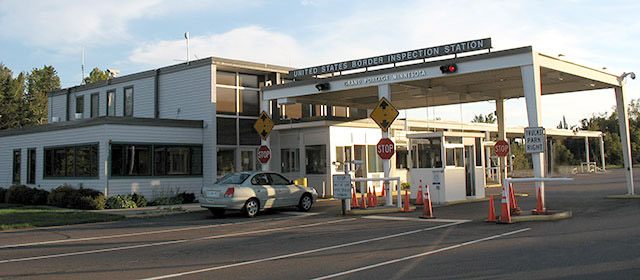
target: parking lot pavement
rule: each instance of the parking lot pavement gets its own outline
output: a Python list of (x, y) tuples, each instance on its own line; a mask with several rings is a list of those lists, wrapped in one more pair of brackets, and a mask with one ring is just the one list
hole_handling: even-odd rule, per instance
[[(190, 212), (178, 215), (126, 220), (117, 222), (8, 232), (0, 234), (0, 278), (55, 279), (142, 279), (155, 277), (185, 279), (418, 279), (521, 278), (532, 279), (555, 278), (575, 279), (596, 278), (635, 278), (640, 272), (640, 243), (637, 236), (640, 231), (640, 200), (606, 200), (605, 195), (625, 193), (624, 178), (614, 171), (603, 175), (577, 176), (575, 181), (563, 184), (547, 184), (547, 201), (550, 208), (574, 211), (573, 219), (549, 222), (531, 222), (503, 225), (483, 222), (488, 211), (488, 201), (433, 208), (438, 220), (417, 219), (421, 211), (360, 217), (340, 217), (339, 200), (326, 200), (316, 203), (309, 214), (289, 209), (262, 212), (254, 219), (246, 219), (239, 213), (231, 213), (222, 219), (215, 218), (207, 211)], [(535, 207), (535, 195), (517, 200), (523, 210)], [(515, 185), (516, 192), (532, 192), (533, 186)]]

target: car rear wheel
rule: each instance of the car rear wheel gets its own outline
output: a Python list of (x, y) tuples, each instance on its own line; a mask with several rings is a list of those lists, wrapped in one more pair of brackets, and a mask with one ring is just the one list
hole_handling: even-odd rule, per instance
[(306, 212), (310, 210), (313, 203), (313, 201), (311, 195), (308, 194), (304, 194), (300, 199), (298, 206), (299, 211)]
[(219, 218), (224, 217), (224, 214), (226, 209), (222, 208), (209, 208), (210, 212), (216, 217)]
[(251, 218), (256, 216), (259, 210), (259, 201), (255, 198), (249, 198), (251, 199), (247, 200), (243, 208), (243, 211), (246, 216)]

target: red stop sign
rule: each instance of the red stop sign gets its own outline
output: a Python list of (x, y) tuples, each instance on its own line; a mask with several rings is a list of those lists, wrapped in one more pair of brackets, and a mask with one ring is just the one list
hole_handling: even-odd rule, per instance
[(383, 159), (389, 159), (394, 155), (395, 151), (395, 146), (393, 142), (388, 138), (382, 138), (377, 144), (377, 154)]
[(500, 157), (504, 157), (504, 156), (508, 155), (510, 149), (509, 146), (508, 142), (507, 142), (504, 140), (499, 140), (494, 146), (495, 153)]
[(261, 145), (258, 149), (257, 155), (259, 163), (265, 164), (269, 161), (271, 156), (271, 152), (269, 147), (264, 145)]

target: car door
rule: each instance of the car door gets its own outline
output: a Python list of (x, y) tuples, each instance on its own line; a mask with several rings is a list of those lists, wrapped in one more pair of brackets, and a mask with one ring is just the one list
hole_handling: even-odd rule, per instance
[(262, 208), (269, 208), (274, 207), (277, 195), (276, 190), (271, 184), (269, 176), (265, 173), (259, 173), (254, 175), (251, 180), (251, 187), (255, 190), (256, 196), (260, 201)]
[(291, 181), (279, 174), (273, 173), (268, 173), (271, 179), (272, 185), (276, 190), (277, 196), (276, 203), (279, 207), (286, 206), (297, 205), (298, 201), (297, 200), (299, 195), (297, 191), (298, 188), (295, 185), (291, 184)]

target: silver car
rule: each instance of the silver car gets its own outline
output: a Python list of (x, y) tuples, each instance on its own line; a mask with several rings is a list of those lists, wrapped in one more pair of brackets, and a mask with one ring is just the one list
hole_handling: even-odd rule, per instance
[(214, 216), (218, 217), (223, 216), (227, 209), (241, 210), (247, 217), (253, 217), (262, 209), (280, 207), (297, 206), (300, 211), (309, 211), (312, 205), (316, 200), (318, 195), (315, 189), (300, 185), (296, 185), (290, 180), (278, 173), (269, 171), (259, 171), (255, 172), (238, 172), (230, 173), (219, 179), (213, 186), (204, 186), (201, 191), (201, 196), (200, 203), (201, 207), (208, 208)]

